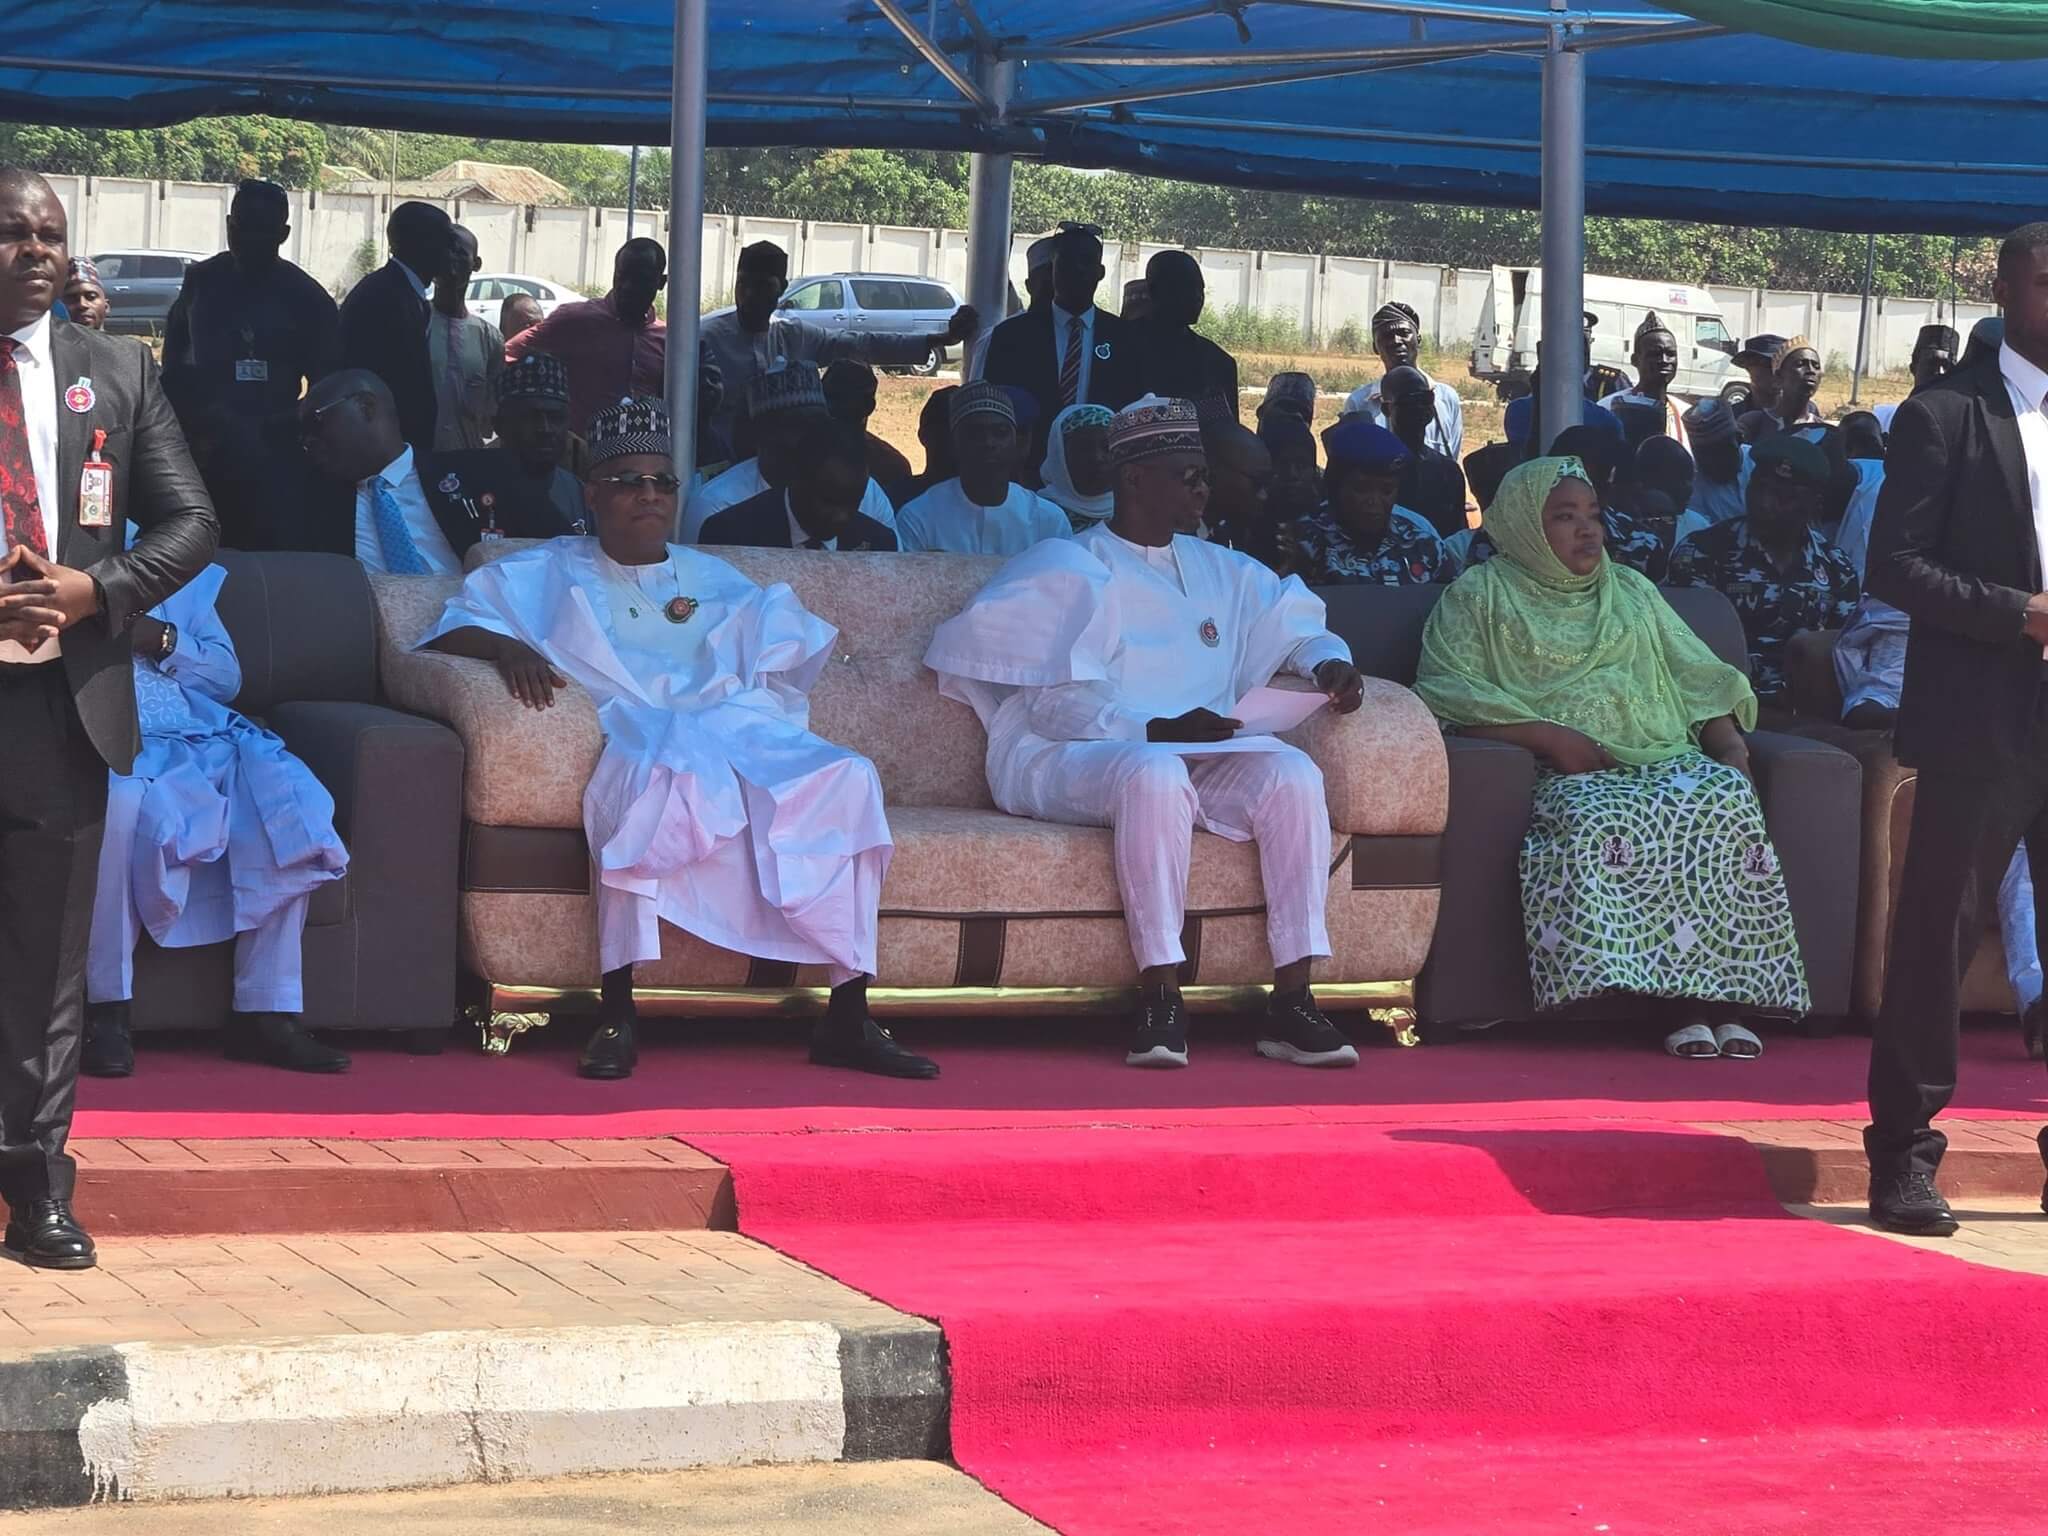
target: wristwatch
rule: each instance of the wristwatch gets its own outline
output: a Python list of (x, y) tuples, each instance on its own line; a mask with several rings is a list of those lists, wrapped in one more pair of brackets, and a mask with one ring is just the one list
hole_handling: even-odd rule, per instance
[(160, 637), (155, 659), (159, 667), (170, 658), (176, 649), (178, 637), (176, 626), (167, 622), (161, 622)]

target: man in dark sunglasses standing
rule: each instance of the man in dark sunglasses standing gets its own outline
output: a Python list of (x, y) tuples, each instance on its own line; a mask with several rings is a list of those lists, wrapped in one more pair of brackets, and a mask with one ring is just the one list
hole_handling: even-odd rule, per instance
[(1116, 502), (1111, 519), (1068, 540), (1046, 540), (1010, 560), (962, 614), (940, 626), (926, 656), (945, 692), (974, 706), (987, 729), (990, 790), (999, 808), (1012, 815), (1114, 830), (1114, 863), (1142, 991), (1128, 1065), (1184, 1068), (1189, 1058), (1178, 978), (1194, 830), (1257, 843), (1276, 981), (1257, 1048), (1266, 1057), (1309, 1066), (1354, 1066), (1357, 1051), (1318, 1009), (1310, 989), (1312, 961), (1331, 952), (1325, 917), (1331, 850), (1330, 818), (1321, 774), (1308, 755), (1231, 715), (1238, 702), (1283, 671), (1309, 679), (1342, 714), (1359, 709), (1364, 685), (1344, 642), (1326, 629), (1324, 605), (1296, 579), (1279, 577), (1253, 558), (1193, 536), (1210, 499), (1210, 479), (1195, 405), (1148, 395), (1117, 415), (1109, 429)]
[(759, 959), (826, 966), (832, 997), (811, 1041), (811, 1060), (897, 1078), (935, 1078), (938, 1066), (903, 1049), (868, 1016), (866, 983), (875, 971), (880, 891), (893, 847), (874, 766), (805, 729), (807, 693), (832, 659), (837, 631), (805, 610), (785, 583), (763, 588), (720, 559), (672, 541), (680, 486), (670, 467), (672, 433), (662, 401), (637, 398), (599, 412), (592, 422), (586, 494), (596, 537), (558, 539), (475, 570), (419, 645), (493, 663), (512, 694), (531, 709), (551, 708), (557, 690), (574, 680), (595, 700), (606, 747), (584, 792), (584, 828), (595, 866), (601, 997), (599, 1022), (578, 1063), (584, 1077), (624, 1079), (638, 1064), (634, 966), (660, 957), (663, 922), (720, 948)]

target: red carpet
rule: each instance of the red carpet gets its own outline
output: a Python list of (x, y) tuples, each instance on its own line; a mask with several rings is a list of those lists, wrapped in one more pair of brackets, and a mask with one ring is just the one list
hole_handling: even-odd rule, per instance
[[(796, 1135), (693, 1135), (691, 1141), (734, 1166), (742, 1229), (946, 1329), (954, 1378), (954, 1449), (962, 1465), (1023, 1508), (1073, 1536), (1214, 1532), (1794, 1533), (2040, 1532), (2048, 1490), (2042, 1383), (2048, 1380), (2048, 1284), (1790, 1217), (1771, 1200), (1755, 1152), (1739, 1141), (1647, 1125), (1518, 1124), (1500, 1107), (1492, 1124), (1443, 1129), (1326, 1124), (1200, 1126)], [(1486, 1047), (1367, 1060), (1399, 1073), (1433, 1055), (1483, 1074)]]
[[(1358, 1071), (1314, 1074), (1255, 1059), (1242, 1027), (1198, 1019), (1190, 1071), (1146, 1074), (1125, 1069), (1117, 1021), (1083, 1027), (1039, 1021), (905, 1027), (902, 1037), (939, 1058), (945, 1073), (936, 1083), (893, 1083), (805, 1064), (801, 1029), (784, 1024), (715, 1027), (653, 1022), (644, 1027), (640, 1071), (626, 1083), (587, 1083), (573, 1074), (580, 1024), (527, 1037), (505, 1059), (479, 1056), (466, 1030), (441, 1058), (410, 1058), (381, 1036), (348, 1044), (358, 1053), (353, 1071), (338, 1078), (305, 1077), (224, 1062), (207, 1041), (141, 1039), (137, 1074), (129, 1080), (81, 1083), (78, 1137), (569, 1138), (876, 1126), (912, 1128), (1317, 1121), (1364, 1124), (1613, 1118), (1677, 1121), (1862, 1118), (1869, 1040), (1851, 1035), (1821, 1042), (1773, 1033), (1761, 1062), (1679, 1062), (1612, 1026), (1483, 1035), (1450, 1047), (1368, 1049)], [(1967, 1031), (1957, 1114), (1993, 1118), (2048, 1119), (2048, 1077), (2023, 1055), (2010, 1024)]]

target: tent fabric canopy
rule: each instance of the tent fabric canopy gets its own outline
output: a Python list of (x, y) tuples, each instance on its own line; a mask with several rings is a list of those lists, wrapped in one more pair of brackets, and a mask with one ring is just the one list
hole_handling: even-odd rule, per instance
[[(936, 42), (957, 76), (973, 75), (977, 33), (1017, 63), (1013, 96), (1000, 120), (980, 111), (883, 10), (924, 28), (926, 0), (710, 0), (710, 143), (1013, 151), (1062, 163), (1280, 190), (1530, 208), (1539, 203), (1541, 62), (1549, 11), (1541, 0), (1429, 0), (1425, 22), (1374, 0), (1248, 0), (1232, 12), (1183, 0), (1113, 0), (1081, 10), (1066, 0), (942, 0)], [(1586, 201), (1589, 212), (1851, 230), (1982, 232), (2012, 227), (2048, 207), (2048, 137), (2040, 133), (2048, 63), (2028, 60), (1942, 62), (1833, 53), (1754, 34), (1720, 34), (1684, 15), (1616, 0), (1597, 10), (1572, 6), (1573, 46), (1586, 45)], [(0, 116), (19, 121), (145, 126), (236, 111), (530, 140), (666, 143), (673, 10), (665, 0), (441, 0), (429, 7), (382, 0), (109, 0), (90, 16), (14, 2), (0, 53)], [(1819, 7), (1699, 0), (1688, 9), (1738, 25), (1791, 26), (1794, 11), (1824, 13), (1840, 28), (1981, 7), (1837, 0)], [(1987, 5), (2018, 30), (2043, 6)]]
[(2048, 55), (2048, 4), (2040, 0), (1795, 0), (1686, 0), (1686, 12), (1738, 31), (1756, 32), (1825, 49), (1916, 58), (1965, 59), (2039, 58)]

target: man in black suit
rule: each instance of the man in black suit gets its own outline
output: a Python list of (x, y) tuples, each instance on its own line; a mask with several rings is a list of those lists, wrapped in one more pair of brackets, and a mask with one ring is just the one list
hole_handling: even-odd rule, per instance
[[(67, 219), (62, 205), (40, 175), (0, 168), (0, 487), (0, 871), (0, 1193), (9, 1208), (4, 1247), (32, 1266), (79, 1270), (95, 1263), (94, 1244), (70, 1212), (76, 1167), (65, 1150), (73, 1109), (84, 1009), (84, 963), (110, 770), (129, 772), (139, 747), (130, 623), (203, 570), (218, 540), (218, 524), (147, 349), (51, 317), (67, 263)], [(123, 549), (127, 521), (142, 529), (132, 548)]]
[(1867, 589), (1912, 620), (1894, 748), (1902, 761), (1920, 770), (1870, 1073), (1872, 1123), (1864, 1135), (1872, 1173), (1870, 1215), (1894, 1231), (1947, 1236), (1957, 1222), (1932, 1179), (1947, 1142), (1930, 1122), (1952, 1098), (1957, 1077), (1959, 977), (1975, 946), (1983, 885), (1996, 880), (2023, 834), (2037, 889), (2048, 879), (2048, 603), (2042, 572), (2043, 520), (2048, 514), (2048, 251), (2048, 222), (2013, 232), (2001, 246), (1994, 294), (2005, 316), (2004, 346), (1915, 393), (1894, 416), (1887, 470), (1869, 545)]
[(869, 483), (864, 436), (859, 429), (828, 418), (808, 427), (797, 458), (799, 469), (786, 489), (769, 489), (708, 518), (699, 532), (699, 545), (737, 545), (841, 551), (896, 551), (898, 539), (889, 527), (862, 514), (860, 508)]
[(1052, 422), (1065, 407), (1079, 403), (1100, 404), (1117, 411), (1140, 396), (1136, 340), (1118, 318), (1095, 308), (1095, 293), (1106, 275), (1101, 239), (1086, 229), (1068, 228), (1056, 235), (1052, 301), (1004, 321), (991, 333), (982, 373), (987, 382), (1024, 388), (1037, 398), (1041, 411), (1032, 438), (1028, 468), (1034, 469), (1042, 462)]
[(455, 228), (446, 211), (430, 203), (407, 201), (392, 209), (386, 232), (391, 255), (385, 265), (356, 284), (340, 306), (342, 362), (345, 367), (364, 369), (382, 378), (397, 403), (404, 440), (431, 448), (435, 435), (436, 399), (430, 358), (428, 285), (449, 263)]
[(390, 391), (376, 375), (352, 368), (329, 376), (308, 392), (300, 407), (301, 438), (311, 462), (324, 477), (317, 547), (354, 556), (370, 571), (393, 574), (462, 574), (462, 556), (483, 537), (545, 538), (567, 531), (553, 507), (538, 498), (488, 496), (482, 480), (448, 468), (436, 455), (405, 442)]

